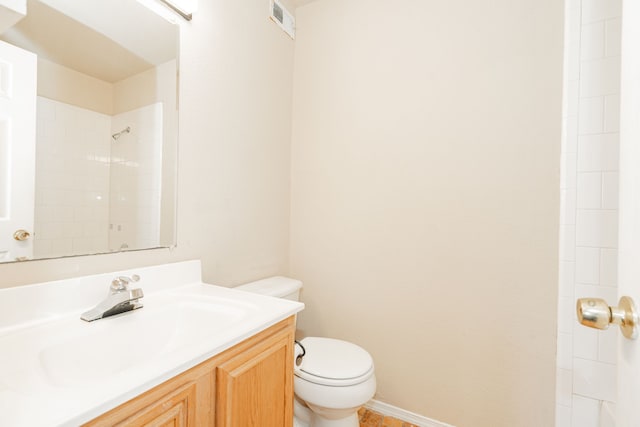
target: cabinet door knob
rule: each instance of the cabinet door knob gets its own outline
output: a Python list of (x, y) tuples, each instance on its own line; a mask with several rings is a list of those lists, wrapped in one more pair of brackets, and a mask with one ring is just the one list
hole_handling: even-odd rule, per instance
[(27, 231), (23, 229), (18, 229), (20, 230), (15, 231), (13, 235), (13, 238), (18, 241), (24, 241), (30, 238), (31, 234)]
[(629, 339), (636, 339), (638, 335), (638, 330), (639, 316), (633, 299), (627, 296), (622, 296), (617, 307), (610, 307), (604, 300), (597, 298), (584, 298), (578, 299), (576, 307), (578, 319), (581, 324), (590, 327), (598, 329), (607, 329), (611, 323), (619, 325), (624, 336)]

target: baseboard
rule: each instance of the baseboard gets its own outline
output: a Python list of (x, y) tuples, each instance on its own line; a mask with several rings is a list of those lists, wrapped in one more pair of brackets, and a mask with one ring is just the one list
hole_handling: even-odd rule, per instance
[(377, 400), (370, 400), (365, 406), (366, 408), (384, 415), (393, 417), (416, 425), (420, 427), (454, 427), (454, 426), (419, 415)]

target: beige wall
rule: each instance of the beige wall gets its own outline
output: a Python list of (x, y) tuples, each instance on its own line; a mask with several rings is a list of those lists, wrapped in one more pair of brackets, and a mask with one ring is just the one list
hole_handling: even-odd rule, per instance
[(377, 399), (458, 427), (551, 426), (554, 420), (559, 200), (559, 161), (561, 126), (562, 1), (444, 1), (320, 0), (298, 8), (294, 76), (292, 182), (291, 275), (304, 280), (303, 299), (307, 306), (299, 319), (303, 333), (343, 338), (361, 345), (373, 354), (378, 382)]
[(176, 85), (177, 61), (172, 60), (158, 66), (115, 83), (113, 87), (113, 105), (114, 115), (134, 110), (161, 101), (163, 105), (162, 115), (163, 119), (162, 182), (161, 217), (160, 234), (160, 245), (165, 246), (173, 245), (175, 241), (175, 218), (177, 147), (178, 132), (177, 89)]
[[(293, 42), (266, 17), (266, 0), (202, 0), (192, 23), (182, 23), (177, 248), (0, 265), (0, 287), (196, 258), (202, 259), (205, 281), (230, 285), (274, 274), (291, 274), (305, 281), (304, 298), (307, 308), (300, 318), (300, 327), (308, 333), (345, 338), (365, 346), (375, 357), (380, 400), (459, 426), (553, 426), (558, 212), (558, 163), (560, 124), (561, 2), (546, 0), (536, 3), (508, 0), (490, 2), (446, 1), (317, 0), (298, 9), (293, 126), (293, 169), (290, 160)], [(289, 242), (289, 199), (291, 182), (291, 238)]]
[(50, 99), (109, 115), (113, 115), (113, 88), (112, 84), (76, 71), (43, 58), (38, 57), (38, 95)]
[[(113, 84), (113, 93), (114, 115), (129, 111), (146, 106), (158, 101), (159, 91), (163, 85), (158, 81), (159, 74), (156, 68), (151, 68), (147, 70), (129, 77)], [(175, 71), (176, 61), (171, 61), (167, 65), (173, 65)], [(166, 82), (161, 83), (166, 84)]]
[(268, 7), (263, 0), (218, 0), (201, 2), (192, 22), (182, 24), (181, 50), (180, 105), (177, 248), (0, 265), (0, 288), (15, 285), (195, 258), (202, 259), (205, 280), (226, 285), (239, 283), (270, 275), (287, 273), (289, 240), (290, 132), (293, 41), (267, 18)]

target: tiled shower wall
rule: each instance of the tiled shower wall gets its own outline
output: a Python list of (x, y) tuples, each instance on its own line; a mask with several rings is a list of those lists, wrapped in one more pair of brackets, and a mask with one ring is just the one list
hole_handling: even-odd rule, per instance
[(616, 330), (597, 331), (578, 325), (575, 313), (575, 299), (588, 296), (601, 297), (612, 303), (617, 302), (617, 232), (620, 71), (621, 0), (566, 0), (565, 98), (561, 182), (561, 221), (556, 413), (556, 427), (602, 427), (611, 425), (616, 395)]
[(112, 143), (111, 158), (109, 234), (109, 250), (116, 250), (130, 248), (156, 247), (160, 245), (160, 209), (162, 193), (163, 111), (161, 102), (113, 116), (112, 133), (118, 132), (130, 126), (131, 132), (123, 134)]
[[(34, 256), (38, 258), (67, 256), (76, 254), (99, 253), (128, 248), (159, 247), (162, 158), (162, 116), (162, 103), (157, 103), (115, 116), (109, 116), (38, 96), (37, 111), (38, 115), (36, 143), (37, 147)], [(130, 133), (125, 133), (115, 141), (110, 136), (128, 126), (132, 129)]]
[(109, 213), (109, 165), (111, 117), (106, 115), (45, 98), (37, 97), (37, 116), (36, 183), (34, 256), (38, 258), (104, 252), (107, 246), (108, 236), (106, 225)]

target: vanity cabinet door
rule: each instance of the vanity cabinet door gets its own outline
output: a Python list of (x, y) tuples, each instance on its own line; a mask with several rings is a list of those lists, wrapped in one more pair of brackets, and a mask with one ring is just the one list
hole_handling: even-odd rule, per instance
[(146, 392), (87, 423), (84, 427), (138, 427), (143, 426), (166, 427), (293, 427), (293, 347), (296, 317), (292, 316)]
[(196, 387), (196, 383), (190, 383), (181, 388), (146, 408), (134, 414), (121, 422), (116, 423), (115, 426), (121, 427), (130, 426), (153, 426), (162, 427), (169, 426), (182, 427), (195, 426), (195, 417)]
[(99, 427), (139, 427), (143, 426), (147, 427), (196, 427), (212, 425), (213, 419), (211, 408), (213, 396), (212, 389), (213, 375), (211, 366), (200, 366), (153, 389), (89, 422), (84, 426)]
[(293, 329), (291, 328), (260, 342), (241, 353), (219, 365), (216, 370), (216, 427), (292, 427), (293, 420)]

